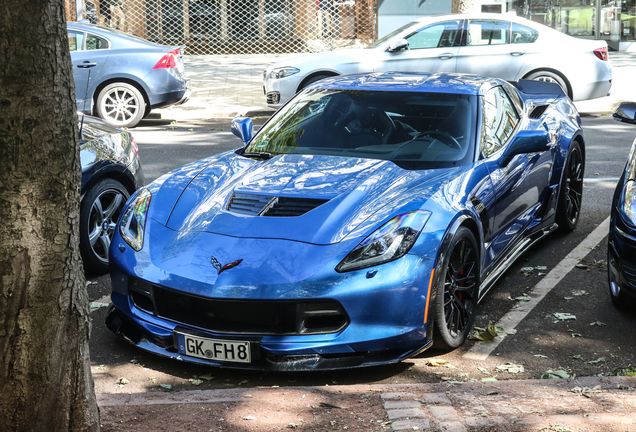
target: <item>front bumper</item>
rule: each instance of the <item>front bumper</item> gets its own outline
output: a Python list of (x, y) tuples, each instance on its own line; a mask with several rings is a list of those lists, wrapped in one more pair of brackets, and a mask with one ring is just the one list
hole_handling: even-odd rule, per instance
[(633, 237), (624, 230), (614, 226), (610, 228), (610, 233), (608, 239), (608, 261), (609, 283), (615, 283), (620, 287), (621, 291), (630, 296), (636, 298), (636, 237)]
[[(114, 245), (110, 255), (113, 309), (108, 313), (107, 326), (115, 333), (144, 350), (167, 357), (199, 364), (241, 369), (294, 371), (350, 368), (398, 362), (427, 348), (432, 344), (428, 325), (424, 321), (430, 276), (435, 260), (408, 254), (398, 260), (380, 266), (341, 274), (334, 271), (335, 266), (357, 242), (322, 246), (279, 240), (267, 241), (267, 260), (262, 262), (248, 252), (264, 247), (263, 239), (236, 239), (209, 233), (197, 233), (185, 238), (148, 218), (143, 250), (135, 252), (127, 246), (117, 231), (112, 241)], [(235, 313), (240, 319), (219, 322), (215, 316), (220, 308), (201, 306), (216, 301), (276, 303), (290, 302), (300, 304), (313, 302), (336, 303), (342, 306), (346, 320), (329, 329), (317, 331), (315, 326), (277, 327), (271, 332), (247, 325), (261, 320), (256, 309), (245, 308), (245, 320), (240, 311)], [(209, 339), (228, 339), (232, 341), (256, 341), (257, 354), (252, 362), (247, 364), (203, 359), (180, 354), (175, 339), (177, 329)], [(209, 256), (223, 257), (222, 250), (232, 250), (233, 256), (244, 258), (244, 262), (236, 267), (219, 274), (209, 262)], [(153, 287), (141, 298), (135, 298), (138, 287), (136, 280)], [(170, 295), (158, 298), (158, 291), (169, 291)], [(240, 327), (227, 326), (230, 321), (239, 321)], [(280, 272), (283, 268), (296, 269), (294, 273)], [(195, 235), (198, 239), (195, 248), (190, 247)], [(182, 248), (177, 248), (171, 237), (178, 241)], [(199, 260), (199, 256), (207, 256), (207, 261)], [(148, 250), (153, 241), (156, 249)], [(205, 314), (215, 318), (206, 321)]]

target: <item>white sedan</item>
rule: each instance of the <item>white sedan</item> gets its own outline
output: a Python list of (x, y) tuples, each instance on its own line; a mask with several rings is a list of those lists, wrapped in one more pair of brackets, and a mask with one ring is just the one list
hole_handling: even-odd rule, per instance
[(425, 17), (414, 21), (387, 35), (368, 48), (360, 49), (343, 49), (330, 52), (310, 54), (288, 59), (271, 65), (264, 71), (264, 87), (269, 107), (279, 108), (295, 94), (309, 84), (326, 77), (345, 74), (376, 71), (453, 72), (471, 73), (514, 81), (521, 79), (532, 79), (558, 83), (573, 101), (592, 99), (607, 96), (611, 90), (612, 70), (609, 61), (606, 41), (577, 39), (540, 24), (508, 14), (462, 14)]

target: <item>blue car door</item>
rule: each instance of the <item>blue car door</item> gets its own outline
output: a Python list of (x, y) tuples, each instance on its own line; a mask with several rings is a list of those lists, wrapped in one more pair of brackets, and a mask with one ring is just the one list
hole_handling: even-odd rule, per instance
[(88, 113), (92, 113), (92, 95), (99, 81), (99, 74), (107, 60), (110, 53), (110, 43), (104, 38), (97, 35), (76, 30), (68, 29), (69, 46), (73, 68), (73, 75), (75, 83), (76, 93), (76, 102), (78, 111), (83, 111)]
[(489, 90), (482, 99), (482, 117), (481, 152), (486, 161), (496, 198), (494, 223), (491, 242), (486, 247), (486, 266), (493, 262), (506, 247), (523, 234), (539, 213), (548, 196), (553, 157), (551, 150), (540, 152), (516, 155), (509, 163), (502, 167), (499, 163), (504, 150), (511, 142), (516, 132), (520, 129), (521, 117), (510, 97), (509, 93), (501, 86)]

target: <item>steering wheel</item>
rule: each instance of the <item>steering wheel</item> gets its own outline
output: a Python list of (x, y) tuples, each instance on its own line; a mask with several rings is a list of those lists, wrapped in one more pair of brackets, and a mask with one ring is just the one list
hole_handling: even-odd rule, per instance
[[(396, 129), (395, 124), (388, 114), (381, 110), (376, 111), (375, 114), (368, 124), (363, 124), (360, 120), (357, 113), (353, 110), (351, 110), (334, 123), (334, 128), (341, 128), (353, 135), (362, 135), (367, 134), (380, 138), (380, 146), (388, 143), (393, 133)], [(375, 127), (381, 123), (384, 127), (379, 130)], [(353, 122), (357, 119), (359, 120), (354, 123)]]
[(427, 136), (432, 137), (438, 140), (450, 148), (456, 149), (458, 150), (462, 150), (462, 148), (458, 141), (451, 135), (448, 132), (435, 130), (431, 130), (419, 133), (414, 139), (421, 138)]

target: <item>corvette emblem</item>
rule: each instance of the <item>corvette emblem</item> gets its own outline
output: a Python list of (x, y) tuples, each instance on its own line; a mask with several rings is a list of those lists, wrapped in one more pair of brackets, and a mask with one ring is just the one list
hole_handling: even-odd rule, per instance
[(223, 265), (213, 256), (211, 258), (211, 262), (214, 267), (217, 271), (219, 275), (224, 271), (232, 268), (235, 267), (240, 264), (243, 260), (241, 259), (232, 262), (227, 264)]

